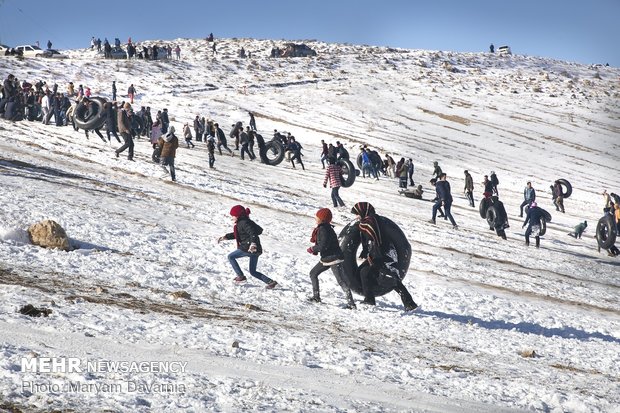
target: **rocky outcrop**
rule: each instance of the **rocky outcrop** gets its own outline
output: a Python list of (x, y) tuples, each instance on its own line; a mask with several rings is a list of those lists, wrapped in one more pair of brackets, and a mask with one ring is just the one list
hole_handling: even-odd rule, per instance
[(64, 229), (59, 224), (52, 220), (45, 220), (32, 225), (28, 229), (28, 231), (32, 244), (46, 248), (54, 248), (69, 251), (71, 251), (69, 239)]

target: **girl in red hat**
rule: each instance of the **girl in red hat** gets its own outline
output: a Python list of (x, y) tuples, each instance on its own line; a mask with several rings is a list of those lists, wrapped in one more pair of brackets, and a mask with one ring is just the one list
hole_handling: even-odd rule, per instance
[(251, 275), (265, 283), (267, 289), (274, 289), (278, 283), (261, 273), (257, 271), (258, 258), (262, 251), (262, 247), (260, 241), (259, 236), (264, 231), (261, 227), (249, 218), (250, 213), (250, 209), (239, 205), (235, 205), (230, 209), (230, 214), (233, 218), (235, 224), (232, 232), (223, 236), (218, 239), (218, 243), (222, 241), (235, 239), (237, 242), (237, 249), (228, 255), (228, 259), (237, 276), (234, 280), (235, 284), (244, 284), (247, 280), (237, 262), (237, 259), (243, 257), (249, 257), (249, 271)]
[[(338, 242), (338, 238), (331, 224), (332, 218), (331, 210), (327, 208), (323, 208), (318, 210), (315, 216), (317, 225), (314, 229), (311, 238), (311, 242), (315, 244), (308, 248), (306, 252), (316, 255), (320, 254), (321, 259), (310, 272), (310, 276), (313, 290), (313, 296), (309, 298), (309, 301), (316, 302), (321, 302), (318, 276), (332, 266), (337, 265), (343, 262), (343, 254)], [(339, 271), (334, 271), (337, 281), (343, 290), (347, 299), (347, 308), (355, 308), (355, 305), (350, 288), (339, 275)]]

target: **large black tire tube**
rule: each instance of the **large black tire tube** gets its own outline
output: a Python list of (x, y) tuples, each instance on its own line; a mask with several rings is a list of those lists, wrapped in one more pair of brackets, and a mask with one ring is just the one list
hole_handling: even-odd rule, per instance
[(351, 161), (347, 159), (340, 159), (335, 163), (340, 167), (342, 171), (343, 182), (341, 183), (343, 187), (347, 188), (353, 185), (355, 181), (356, 175), (356, 170), (353, 165)]
[(282, 143), (276, 140), (271, 140), (265, 143), (265, 148), (266, 160), (268, 165), (275, 166), (279, 164), (283, 161), (285, 154), (284, 147)]
[[(381, 234), (384, 245), (384, 251), (388, 251), (385, 257), (390, 257), (393, 261), (382, 264), (374, 292), (375, 296), (381, 296), (393, 290), (405, 276), (409, 267), (411, 256), (411, 246), (402, 230), (391, 220), (382, 216), (376, 216), (381, 229)], [(342, 277), (353, 292), (363, 295), (357, 258), (361, 240), (358, 222), (354, 221), (345, 226), (339, 235), (340, 244), (344, 257), (343, 263), (332, 267), (334, 274)]]
[(600, 219), (597, 224), (596, 231), (596, 237), (599, 247), (603, 249), (608, 249), (615, 244), (617, 236), (617, 229), (615, 221), (612, 215), (607, 214)]
[(356, 159), (356, 163), (359, 170), (363, 169), (362, 168), (362, 153), (360, 152), (357, 157)]
[(486, 214), (486, 220), (490, 228), (491, 229), (495, 229), (496, 225), (496, 221), (498, 217), (498, 214), (494, 205), (490, 205), (487, 209)]
[(97, 108), (97, 112), (87, 121), (84, 120), (84, 116), (87, 108), (83, 99), (76, 107), (73, 114), (75, 126), (81, 129), (88, 130), (100, 129), (103, 125), (105, 121), (105, 111), (103, 110), (103, 106), (106, 101), (104, 98), (93, 97), (95, 98), (88, 98), (95, 106)]
[(479, 210), (480, 216), (482, 219), (486, 219), (487, 215), (487, 210), (492, 204), (492, 200), (489, 198), (482, 198), (480, 201), (479, 206)]
[(572, 193), (572, 185), (565, 179), (557, 179), (558, 183), (561, 185), (562, 189), (562, 196), (565, 200), (566, 199), (570, 197)]
[(541, 223), (540, 228), (539, 236), (544, 236), (546, 233), (546, 223), (548, 222), (545, 216), (542, 216), (540, 222)]

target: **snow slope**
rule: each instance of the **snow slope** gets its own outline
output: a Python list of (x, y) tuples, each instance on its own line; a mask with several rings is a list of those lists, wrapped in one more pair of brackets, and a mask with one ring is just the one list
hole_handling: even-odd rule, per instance
[[(69, 81), (91, 87), (94, 94), (110, 98), (114, 78), (121, 93), (133, 82), (139, 94), (134, 107), (168, 108), (177, 131), (197, 114), (217, 120), (227, 134), (229, 125), (255, 112), (259, 131), (269, 138), (273, 130), (290, 131), (304, 145), (306, 172), (285, 163), (273, 167), (216, 154), (216, 170), (209, 170), (204, 144), (177, 152), (177, 184), (172, 184), (150, 160), (151, 146), (143, 137), (136, 142), (136, 163), (114, 158), (114, 148), (80, 132), (37, 123), (0, 121), (0, 352), (0, 408), (39, 411), (70, 409), (77, 411), (360, 411), (465, 412), (529, 411), (552, 412), (620, 412), (620, 261), (597, 251), (593, 227), (602, 214), (602, 191), (619, 192), (620, 124), (620, 70), (524, 56), (508, 57), (305, 42), (319, 52), (316, 58), (268, 59), (274, 40), (220, 39), (215, 59), (203, 40), (175, 39), (182, 47), (182, 61), (104, 61), (89, 50), (72, 50), (67, 61), (0, 59), (1, 72), (34, 82), (41, 79), (64, 90)], [(399, 196), (396, 179), (359, 180), (340, 194), (349, 207), (362, 199), (399, 224), (412, 244), (413, 254), (405, 284), (421, 308), (407, 314), (394, 292), (379, 298), (377, 309), (344, 310), (344, 297), (330, 272), (321, 275), (322, 305), (306, 303), (311, 290), (308, 273), (318, 259), (306, 253), (317, 208), (331, 206), (319, 159), (321, 140), (343, 142), (353, 156), (364, 143), (397, 159), (411, 157), (416, 165), (414, 179), (425, 187), (425, 200), (431, 199), (432, 162), (437, 159), (451, 182), (457, 231), (439, 219), (437, 227), (429, 224), (432, 203)], [(217, 238), (233, 228), (227, 211), (238, 202), (251, 208), (253, 217), (265, 230), (259, 270), (281, 283), (271, 292), (255, 280), (237, 287), (226, 257), (235, 243), (217, 243)], [(110, 372), (34, 373), (22, 371), (22, 358), (43, 357), (78, 357), (82, 360), (188, 362), (184, 372)], [(473, 173), (477, 202), (482, 194), (482, 176), (496, 170), (511, 223), (506, 242), (496, 236), (462, 195), (464, 168)], [(540, 249), (525, 248), (517, 211), (528, 179), (538, 191), (538, 203), (554, 215)], [(79, 249), (69, 253), (38, 248), (27, 243), (26, 227), (44, 218), (59, 221)], [(566, 214), (554, 214), (548, 186), (557, 178), (568, 178), (575, 191), (565, 202)], [(16, 311), (25, 304), (53, 309), (48, 318), (29, 318)], [(579, 241), (565, 234), (586, 218), (590, 227)], [(334, 211), (337, 232), (353, 218), (348, 209)], [(252, 59), (235, 58), (241, 46), (253, 53)], [(182, 289), (192, 296), (188, 300), (171, 296)]]

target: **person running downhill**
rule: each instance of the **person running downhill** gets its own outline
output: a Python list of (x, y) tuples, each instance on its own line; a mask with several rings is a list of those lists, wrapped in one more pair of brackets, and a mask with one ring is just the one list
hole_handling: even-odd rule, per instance
[(249, 218), (250, 213), (250, 209), (239, 205), (235, 205), (230, 209), (230, 214), (233, 218), (234, 225), (233, 232), (226, 234), (218, 239), (218, 243), (227, 240), (236, 240), (237, 244), (237, 249), (228, 255), (228, 259), (233, 269), (237, 276), (234, 280), (235, 284), (244, 284), (247, 280), (237, 262), (238, 258), (245, 257), (249, 257), (249, 271), (252, 276), (262, 281), (266, 284), (266, 289), (274, 289), (278, 284), (277, 282), (257, 271), (258, 258), (263, 252), (259, 237), (263, 230), (259, 225)]

